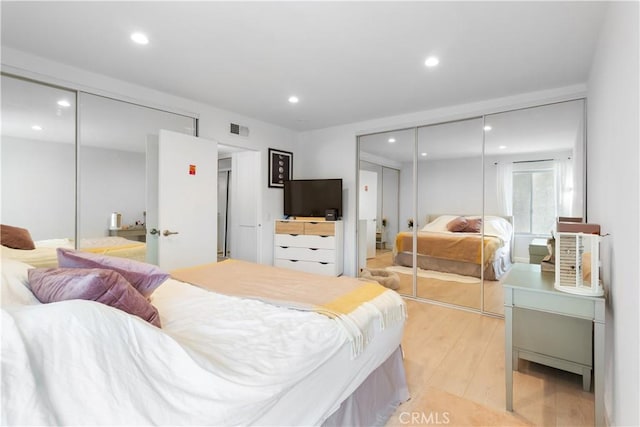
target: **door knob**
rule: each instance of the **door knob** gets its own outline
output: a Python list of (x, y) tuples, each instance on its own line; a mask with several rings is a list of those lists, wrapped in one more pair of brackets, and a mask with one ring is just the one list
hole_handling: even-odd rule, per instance
[(155, 228), (152, 228), (149, 233), (152, 235), (160, 234), (160, 231)]
[(168, 230), (164, 230), (162, 234), (164, 235), (162, 236), (167, 236), (177, 234), (179, 234), (179, 232), (173, 232)]

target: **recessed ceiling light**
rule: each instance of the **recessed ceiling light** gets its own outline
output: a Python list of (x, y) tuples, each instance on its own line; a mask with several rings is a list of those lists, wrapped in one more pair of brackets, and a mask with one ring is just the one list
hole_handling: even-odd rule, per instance
[(144, 34), (140, 32), (136, 32), (132, 34), (131, 35), (131, 40), (138, 44), (145, 45), (149, 43), (149, 41), (148, 37)]
[(428, 57), (425, 61), (425, 66), (429, 67), (433, 67), (438, 65), (439, 64), (439, 60), (437, 57), (431, 56), (432, 57)]
[(492, 130), (492, 127), (489, 125), (487, 125), (483, 127), (484, 131), (488, 131)]
[(501, 149), (505, 149), (508, 147), (505, 145), (501, 145), (497, 148)]
[(388, 141), (390, 143), (395, 143), (396, 141), (396, 139), (394, 138), (389, 138)]
[(293, 104), (298, 103), (299, 101), (298, 97), (296, 96), (290, 96), (288, 99), (289, 102)]
[(57, 101), (57, 105), (61, 106), (62, 107), (70, 107), (71, 105), (71, 104), (68, 100), (64, 99)]
[(33, 125), (31, 128), (36, 131), (40, 131), (43, 130), (42, 126), (38, 125)]
[(423, 156), (427, 156), (427, 154), (428, 153), (424, 152), (420, 154)]

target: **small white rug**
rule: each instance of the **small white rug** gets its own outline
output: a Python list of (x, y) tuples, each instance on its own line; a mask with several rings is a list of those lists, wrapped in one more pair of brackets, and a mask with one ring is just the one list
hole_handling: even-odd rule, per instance
[[(457, 282), (461, 283), (476, 284), (480, 284), (480, 279), (475, 277), (461, 275), (450, 273), (439, 272), (430, 270), (424, 270), (418, 268), (417, 271), (418, 276), (424, 278), (431, 278), (440, 280)], [(409, 275), (413, 275), (413, 270), (411, 267), (399, 266), (388, 266), (386, 270)]]

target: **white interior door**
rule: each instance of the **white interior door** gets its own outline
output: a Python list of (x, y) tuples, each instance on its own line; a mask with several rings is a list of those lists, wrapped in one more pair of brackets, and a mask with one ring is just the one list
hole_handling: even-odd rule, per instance
[(367, 258), (373, 258), (376, 254), (376, 222), (378, 206), (377, 202), (378, 194), (377, 189), (378, 177), (376, 172), (360, 170), (359, 207), (359, 212), (360, 220), (366, 220), (366, 245), (367, 249), (366, 253)]
[[(157, 226), (149, 221), (148, 240), (155, 240), (157, 244), (157, 263), (163, 270), (169, 270), (217, 261), (217, 182), (217, 146), (215, 142), (183, 134), (162, 130), (159, 137), (158, 150)], [(157, 234), (151, 234), (153, 227), (157, 230)]]
[(231, 204), (233, 213), (228, 220), (231, 227), (231, 258), (261, 263), (261, 233), (260, 188), (262, 188), (261, 157), (260, 152), (252, 151), (244, 151), (232, 153), (232, 168), (233, 176), (231, 180)]

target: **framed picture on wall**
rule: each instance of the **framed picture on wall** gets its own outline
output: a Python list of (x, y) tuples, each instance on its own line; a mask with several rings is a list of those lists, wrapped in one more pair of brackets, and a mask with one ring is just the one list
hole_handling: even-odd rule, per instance
[(293, 154), (290, 152), (269, 148), (268, 153), (269, 163), (268, 174), (268, 186), (274, 188), (284, 188), (284, 181), (292, 179)]

